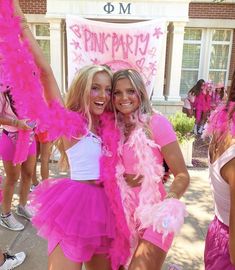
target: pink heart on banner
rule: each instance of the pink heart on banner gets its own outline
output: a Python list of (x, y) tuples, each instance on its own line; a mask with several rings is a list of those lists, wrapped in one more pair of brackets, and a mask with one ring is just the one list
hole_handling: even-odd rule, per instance
[(136, 65), (141, 69), (142, 69), (145, 62), (145, 58), (142, 58), (136, 61)]

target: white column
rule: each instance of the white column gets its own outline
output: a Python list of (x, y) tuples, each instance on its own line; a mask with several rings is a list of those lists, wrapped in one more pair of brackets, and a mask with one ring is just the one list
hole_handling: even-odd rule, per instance
[(169, 39), (168, 50), (169, 48), (167, 61), (168, 63), (166, 73), (166, 99), (169, 101), (179, 101), (181, 100), (180, 93), (180, 87), (181, 71), (182, 63), (183, 49), (184, 33), (184, 29), (186, 22), (174, 22), (170, 24), (169, 29)]
[(62, 36), (63, 32), (62, 27), (62, 19), (58, 18), (48, 18), (48, 20), (50, 24), (50, 46), (51, 66), (55, 77), (62, 94), (64, 93), (63, 85), (63, 70), (64, 72), (63, 63), (63, 41)]
[(165, 99), (163, 94), (164, 86), (164, 78), (165, 68), (166, 50), (167, 31), (167, 26), (168, 22), (166, 22), (165, 27), (163, 30), (163, 34), (162, 39), (163, 39), (162, 44), (162, 50), (160, 53), (160, 58), (159, 64), (157, 70), (157, 75), (158, 73), (157, 79), (154, 86), (153, 93), (151, 99), (153, 101), (164, 101)]

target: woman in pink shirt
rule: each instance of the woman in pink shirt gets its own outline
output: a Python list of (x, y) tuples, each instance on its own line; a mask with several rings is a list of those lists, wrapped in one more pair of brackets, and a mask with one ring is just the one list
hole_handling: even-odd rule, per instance
[(196, 97), (199, 95), (202, 89), (202, 85), (206, 82), (202, 79), (199, 79), (196, 84), (192, 87), (188, 93), (186, 99), (185, 97), (183, 108), (183, 112), (187, 114), (188, 117), (190, 117), (194, 116), (195, 112), (194, 111), (195, 107), (194, 105)]
[[(144, 83), (140, 75), (136, 70), (128, 69), (114, 72), (112, 97), (117, 123), (121, 131), (121, 139), (119, 144), (120, 154), (120, 161), (117, 167), (117, 181), (121, 191), (121, 195), (128, 225), (131, 233), (130, 241), (131, 245), (132, 258), (130, 258), (129, 270), (137, 269), (138, 266), (142, 270), (149, 269), (160, 270), (162, 266), (173, 239), (174, 233), (170, 230), (167, 232), (161, 230), (160, 217), (156, 223), (156, 220), (161, 211), (154, 211), (154, 208), (167, 199), (174, 198), (174, 203), (180, 203), (178, 200), (185, 192), (189, 183), (189, 176), (177, 140), (175, 133), (169, 121), (163, 116), (152, 109), (146, 90)], [(171, 185), (167, 194), (161, 181), (163, 171), (162, 167), (163, 159), (164, 158), (174, 176), (174, 179)], [(165, 210), (166, 217), (171, 210), (165, 209), (163, 204), (161, 204)]]
[(200, 134), (201, 134), (204, 128), (204, 126), (207, 120), (207, 118), (211, 109), (211, 99), (212, 89), (212, 85), (210, 82), (206, 82), (202, 85), (200, 93), (196, 96), (194, 104), (195, 113), (196, 121), (195, 125), (194, 130), (195, 135)]

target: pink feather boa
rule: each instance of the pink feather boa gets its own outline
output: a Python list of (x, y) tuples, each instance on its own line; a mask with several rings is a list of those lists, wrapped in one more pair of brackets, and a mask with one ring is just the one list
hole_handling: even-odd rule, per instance
[(219, 106), (211, 115), (209, 118), (204, 130), (202, 137), (205, 138), (209, 136), (216, 135), (220, 137), (227, 134), (228, 131), (232, 136), (235, 136), (235, 102), (230, 101), (228, 104)]
[(110, 254), (112, 265), (112, 270), (118, 270), (120, 265), (125, 265), (130, 255), (129, 246), (130, 232), (126, 222), (125, 215), (123, 209), (121, 197), (119, 188), (116, 181), (116, 165), (118, 162), (119, 158), (117, 153), (118, 143), (120, 139), (120, 133), (115, 124), (114, 115), (106, 113), (101, 118), (101, 136), (103, 143), (103, 156), (101, 157), (100, 164), (101, 171), (100, 174), (100, 178), (104, 183), (104, 188), (110, 202), (111, 207), (116, 219), (115, 221), (116, 225), (116, 237), (112, 244)]
[[(130, 244), (131, 250), (131, 255), (134, 252), (138, 243), (138, 230), (144, 229), (152, 226), (157, 231), (163, 234), (164, 237), (171, 233), (177, 234), (184, 223), (184, 217), (187, 215), (184, 203), (174, 199), (161, 200), (161, 196), (158, 183), (162, 182), (163, 170), (162, 164), (157, 164), (152, 148), (159, 147), (155, 142), (147, 137), (141, 125), (133, 131), (128, 141), (128, 144), (135, 154), (139, 163), (134, 165), (138, 175), (142, 175), (143, 177), (141, 185), (141, 189), (139, 195), (139, 204), (137, 208), (133, 199), (135, 195), (132, 188), (128, 186), (123, 176), (125, 169), (121, 161), (119, 160), (116, 177), (121, 193), (122, 201), (128, 225), (131, 232)], [(122, 154), (123, 144), (123, 140), (120, 140), (119, 149), (121, 156)]]
[[(43, 94), (43, 87), (40, 80), (40, 72), (35, 63), (26, 40), (20, 40), (20, 21), (18, 17), (14, 17), (12, 4), (11, 0), (0, 1), (0, 56), (1, 84), (4, 86), (10, 86), (15, 105), (19, 119), (28, 119), (37, 123), (36, 132), (37, 133), (48, 131), (48, 140), (52, 141), (63, 135), (68, 137), (77, 136), (86, 133), (86, 121), (84, 117), (75, 112), (68, 111), (55, 101), (48, 105), (44, 99)], [(14, 161), (16, 163), (20, 163), (25, 160), (27, 151), (22, 150), (29, 148), (27, 136), (24, 136), (23, 141), (17, 141), (17, 149)], [(4, 87), (1, 87), (4, 92)]]

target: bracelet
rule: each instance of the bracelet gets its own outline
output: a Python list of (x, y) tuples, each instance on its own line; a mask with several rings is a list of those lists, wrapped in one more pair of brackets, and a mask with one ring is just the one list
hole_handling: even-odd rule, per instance
[(165, 199), (174, 198), (174, 199), (178, 199), (178, 197), (176, 193), (174, 192), (170, 192), (166, 195)]

